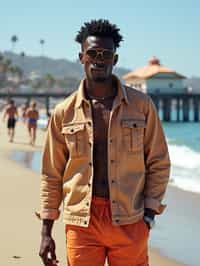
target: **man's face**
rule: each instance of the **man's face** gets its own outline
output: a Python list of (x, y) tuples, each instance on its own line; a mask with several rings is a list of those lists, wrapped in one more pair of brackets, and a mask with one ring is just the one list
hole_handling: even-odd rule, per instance
[(113, 39), (108, 37), (103, 37), (89, 36), (85, 41), (82, 46), (82, 53), (79, 54), (80, 59), (84, 67), (87, 79), (96, 82), (104, 82), (109, 79), (111, 78), (113, 66), (117, 63), (118, 56), (115, 53), (115, 49)]

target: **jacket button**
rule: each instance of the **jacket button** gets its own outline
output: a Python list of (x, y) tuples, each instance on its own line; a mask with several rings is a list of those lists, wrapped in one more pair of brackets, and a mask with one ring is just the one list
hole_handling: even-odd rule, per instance
[(89, 121), (88, 124), (90, 126), (93, 124)]
[(117, 202), (114, 200), (112, 200), (112, 203), (115, 204)]
[(93, 163), (89, 162), (89, 166), (92, 166), (92, 164)]
[(112, 180), (111, 182), (112, 184), (115, 183), (115, 180)]
[(118, 219), (116, 219), (115, 222), (118, 223), (121, 221)]

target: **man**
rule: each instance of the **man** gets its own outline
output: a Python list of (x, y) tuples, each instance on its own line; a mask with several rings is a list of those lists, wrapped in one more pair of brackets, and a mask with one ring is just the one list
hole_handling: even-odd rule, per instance
[(85, 79), (81, 81), (79, 89), (56, 107), (50, 121), (43, 156), (42, 176), (41, 185), (41, 208), (40, 217), (43, 221), (40, 255), (45, 265), (56, 265), (55, 243), (51, 234), (54, 221), (59, 217), (59, 207), (62, 201), (64, 205), (64, 221), (66, 225), (67, 260), (69, 266), (104, 266), (106, 257), (110, 266), (148, 266), (148, 253), (147, 246), (149, 230), (153, 224), (155, 214), (160, 214), (165, 207), (161, 204), (168, 182), (170, 165), (167, 147), (161, 125), (153, 103), (147, 95), (121, 84), (117, 77), (112, 74), (113, 67), (118, 61), (117, 49), (122, 38), (117, 27), (106, 20), (93, 20), (82, 27), (76, 37), (76, 41), (81, 44), (80, 60), (84, 67)]
[(4, 122), (7, 117), (7, 124), (8, 132), (9, 142), (13, 142), (14, 137), (15, 133), (15, 130), (16, 120), (18, 117), (18, 111), (16, 106), (14, 100), (10, 99), (12, 100), (9, 100), (8, 104), (5, 108), (3, 115), (3, 120)]

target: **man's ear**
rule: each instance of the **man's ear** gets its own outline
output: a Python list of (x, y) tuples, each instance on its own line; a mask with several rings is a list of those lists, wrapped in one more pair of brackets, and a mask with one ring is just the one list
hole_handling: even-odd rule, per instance
[(119, 54), (115, 54), (114, 56), (113, 65), (116, 65), (118, 61), (119, 56), (117, 55)]
[(79, 54), (79, 59), (82, 65), (84, 63), (83, 60), (83, 53), (81, 51)]

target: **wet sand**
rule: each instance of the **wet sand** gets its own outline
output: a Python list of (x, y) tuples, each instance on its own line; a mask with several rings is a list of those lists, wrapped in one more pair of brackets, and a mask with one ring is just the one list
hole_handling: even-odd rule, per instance
[[(16, 132), (14, 143), (9, 143), (6, 134), (6, 127), (5, 123), (2, 123), (2, 117), (0, 114), (0, 173), (1, 177), (0, 196), (1, 222), (0, 231), (1, 241), (0, 243), (1, 265), (6, 266), (14, 265), (29, 266), (42, 265), (38, 256), (40, 237), (41, 222), (36, 218), (34, 213), (39, 207), (39, 175), (32, 171), (9, 159), (12, 152), (17, 151), (40, 151), (44, 140), (44, 133), (42, 130), (38, 130), (38, 136), (35, 147), (31, 147), (28, 143), (28, 136), (25, 125), (20, 122), (17, 123)], [(53, 232), (57, 246), (57, 255), (61, 266), (65, 266), (65, 245), (64, 226), (61, 219), (55, 223)], [(176, 266), (181, 265), (172, 260), (160, 255), (158, 251), (154, 250), (150, 250), (150, 266)]]

